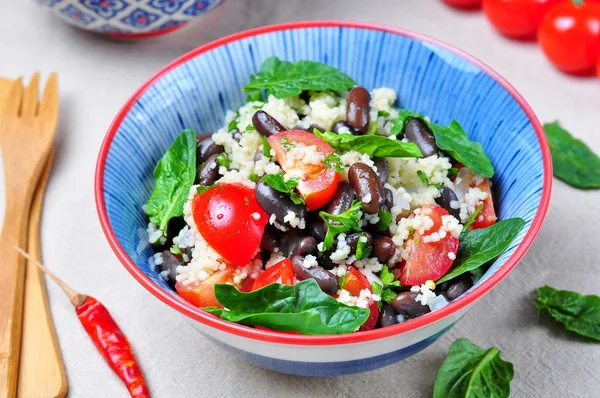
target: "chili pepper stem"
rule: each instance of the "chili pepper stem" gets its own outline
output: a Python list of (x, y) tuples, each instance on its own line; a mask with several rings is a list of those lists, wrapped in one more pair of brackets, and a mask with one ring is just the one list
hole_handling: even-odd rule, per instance
[(19, 247), (15, 246), (15, 250), (22, 256), (34, 264), (47, 275), (58, 284), (61, 288), (67, 295), (74, 306), (77, 307), (83, 303), (87, 297), (87, 296), (79, 293), (70, 288), (68, 285), (55, 275), (40, 262), (28, 253)]

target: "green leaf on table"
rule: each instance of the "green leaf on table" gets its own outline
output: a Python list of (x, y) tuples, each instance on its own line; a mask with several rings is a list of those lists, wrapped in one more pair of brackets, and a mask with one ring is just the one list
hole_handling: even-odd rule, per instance
[(155, 181), (152, 193), (144, 209), (150, 221), (157, 226), (164, 236), (170, 219), (183, 215), (183, 207), (196, 176), (196, 134), (191, 130), (184, 130), (174, 141), (171, 146), (156, 165), (154, 172)]
[(534, 302), (538, 316), (545, 312), (549, 313), (553, 318), (564, 325), (567, 330), (577, 333), (578, 335), (587, 337), (595, 340), (600, 341), (600, 297), (595, 295), (588, 295), (584, 296), (578, 293), (564, 290), (557, 290), (549, 286), (545, 286), (537, 289), (537, 297)]
[(303, 334), (319, 335), (351, 333), (361, 326), (367, 319), (369, 315), (369, 310), (359, 307), (342, 304), (322, 291), (314, 279), (307, 279), (295, 285), (285, 285), (277, 283), (273, 283), (254, 291), (246, 293), (240, 292), (235, 286), (228, 284), (216, 284), (214, 289), (216, 298), (228, 311), (220, 308), (210, 307), (205, 310), (226, 320), (247, 325), (264, 327), (275, 330), (299, 332)]
[(320, 251), (322, 252), (333, 247), (334, 239), (338, 234), (352, 231), (357, 232), (362, 231), (359, 226), (360, 216), (359, 212), (362, 210), (361, 202), (355, 200), (349, 209), (340, 214), (336, 215), (320, 211), (319, 214), (325, 223), (326, 227), (326, 235), (323, 242), (323, 246)]
[(299, 177), (291, 177), (286, 182), (284, 173), (276, 173), (274, 174), (269, 174), (262, 177), (261, 180), (262, 181), (271, 187), (280, 192), (289, 194), (292, 201), (296, 204), (303, 204), (305, 203), (302, 197), (296, 192), (295, 188), (299, 182)]
[(465, 232), (460, 237), (460, 244), (457, 258), (451, 271), (435, 282), (438, 284), (445, 282), (465, 273), (469, 272), (494, 259), (502, 253), (511, 243), (514, 240), (525, 225), (525, 220), (518, 218), (513, 218), (500, 221), (488, 227)]
[(501, 359), (499, 349), (495, 347), (485, 350), (475, 345), (465, 338), (460, 338), (451, 345), (446, 358), (439, 369), (434, 387), (433, 398), (486, 398), (490, 397), (499, 398), (510, 397), (510, 382), (514, 375), (513, 365)]
[(596, 189), (600, 188), (600, 158), (590, 150), (588, 146), (580, 140), (575, 138), (568, 132), (559, 126), (558, 122), (544, 124), (543, 127), (550, 146), (553, 164), (553, 170), (554, 176), (573, 187), (581, 189)]
[(327, 142), (335, 149), (341, 151), (348, 151), (352, 150), (372, 156), (377, 157), (422, 157), (422, 153), (414, 143), (406, 142), (382, 136), (369, 134), (367, 135), (337, 134), (332, 132), (322, 132), (315, 131), (315, 135)]
[(313, 61), (304, 60), (293, 63), (281, 60), (276, 57), (270, 57), (264, 61), (259, 72), (250, 77), (250, 83), (244, 87), (244, 92), (251, 92), (259, 90), (266, 90), (267, 95), (273, 95), (277, 98), (283, 98), (298, 95), (307, 90), (320, 91), (346, 91), (352, 89), (356, 84), (353, 79), (337, 69), (321, 63)]

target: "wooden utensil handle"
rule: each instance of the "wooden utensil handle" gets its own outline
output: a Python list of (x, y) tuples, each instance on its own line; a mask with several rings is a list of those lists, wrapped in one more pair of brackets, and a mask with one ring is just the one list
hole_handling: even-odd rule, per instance
[(27, 229), (32, 195), (26, 192), (22, 193), (7, 190), (7, 202), (5, 219), (0, 239), (0, 253), (2, 257), (0, 264), (0, 398), (12, 398), (16, 396), (22, 325), (23, 295), (23, 289), (25, 272), (24, 259), (15, 251), (14, 246), (25, 247), (27, 242)]

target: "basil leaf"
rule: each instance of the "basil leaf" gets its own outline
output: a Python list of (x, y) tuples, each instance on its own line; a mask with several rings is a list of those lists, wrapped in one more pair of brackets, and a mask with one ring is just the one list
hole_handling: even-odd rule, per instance
[(323, 91), (329, 90), (336, 91), (344, 91), (352, 89), (356, 84), (351, 78), (342, 72), (332, 67), (318, 62), (305, 60), (299, 61), (293, 64), (288, 61), (282, 61), (275, 57), (270, 57), (265, 60), (262, 65), (260, 70), (257, 74), (250, 77), (250, 83), (244, 87), (244, 92), (252, 92), (258, 90), (266, 90), (268, 95), (273, 95), (277, 98), (284, 98), (301, 94), (304, 90)]
[(344, 167), (343, 162), (339, 155), (338, 155), (334, 152), (330, 152), (324, 159), (324, 163), (326, 167), (339, 173), (343, 173), (344, 171)]
[(534, 302), (538, 316), (545, 312), (549, 313), (553, 318), (564, 325), (567, 330), (574, 332), (581, 336), (583, 336), (600, 341), (600, 296), (588, 295), (584, 296), (578, 293), (564, 290), (557, 290), (549, 286), (545, 286), (537, 289), (537, 297)]
[(438, 148), (449, 153), (453, 158), (476, 173), (489, 178), (493, 177), (494, 173), (494, 169), (492, 163), (485, 153), (480, 143), (469, 140), (467, 135), (457, 121), (453, 120), (448, 128), (434, 123), (429, 124), (435, 138)]
[(493, 259), (500, 255), (510, 244), (516, 237), (524, 226), (526, 222), (519, 218), (506, 219), (486, 228), (478, 229), (466, 232), (461, 234), (458, 255), (455, 266), (445, 275), (435, 283), (438, 284), (452, 279), (462, 274), (473, 270)]
[(319, 133), (318, 131), (314, 134), (331, 145), (335, 150), (346, 151), (352, 150), (378, 157), (423, 157), (422, 153), (414, 143), (404, 142), (377, 135), (365, 135), (357, 136), (350, 134), (337, 134), (330, 132)]
[(263, 148), (263, 155), (268, 158), (272, 158), (271, 151), (271, 147), (266, 137), (264, 136), (262, 136)]
[(359, 212), (362, 208), (361, 203), (355, 200), (349, 209), (338, 215), (334, 215), (320, 210), (319, 214), (325, 223), (327, 228), (321, 252), (327, 250), (333, 246), (334, 239), (338, 234), (353, 231), (361, 231), (359, 224), (360, 217)]
[(292, 286), (273, 283), (254, 291), (246, 293), (241, 292), (231, 284), (216, 284), (214, 288), (215, 296), (220, 303), (230, 311), (212, 307), (203, 309), (228, 321), (249, 325), (265, 327), (273, 330), (294, 331), (305, 334), (318, 335), (351, 333), (361, 326), (367, 319), (370, 311), (360, 307), (348, 306), (339, 302), (327, 294), (323, 293), (314, 279), (308, 279)]
[(149, 217), (150, 222), (154, 223), (164, 234), (171, 218), (183, 215), (183, 207), (196, 176), (196, 134), (191, 130), (184, 130), (176, 139), (157, 164), (154, 171), (155, 182), (152, 194), (143, 208)]
[(390, 128), (391, 133), (397, 135), (403, 132), (407, 122), (412, 119), (421, 119), (424, 123), (428, 124), (428, 122), (425, 118), (424, 115), (419, 112), (414, 111), (407, 109), (398, 109), (398, 115), (392, 124), (391, 129)]
[(590, 150), (588, 146), (580, 140), (575, 138), (568, 132), (560, 127), (557, 121), (553, 123), (545, 124), (543, 127), (550, 146), (553, 164), (553, 168), (554, 176), (573, 187), (581, 189), (596, 189), (600, 188), (600, 158)]
[(284, 173), (277, 173), (263, 176), (261, 180), (276, 190), (280, 192), (289, 194), (292, 201), (296, 204), (303, 204), (305, 203), (302, 197), (296, 192), (294, 188), (298, 185), (299, 180), (298, 177), (292, 177), (285, 182)]
[(483, 204), (480, 204), (475, 210), (467, 219), (464, 225), (463, 231), (468, 231), (468, 230), (472, 224), (476, 219), (482, 210), (484, 206)]
[(434, 387), (433, 398), (453, 398), (478, 397), (485, 398), (489, 397), (500, 398), (509, 397), (510, 391), (510, 383), (514, 375), (513, 365), (501, 359), (499, 349), (495, 347), (485, 350), (475, 345), (465, 338), (460, 338), (451, 345), (446, 358), (439, 369)]

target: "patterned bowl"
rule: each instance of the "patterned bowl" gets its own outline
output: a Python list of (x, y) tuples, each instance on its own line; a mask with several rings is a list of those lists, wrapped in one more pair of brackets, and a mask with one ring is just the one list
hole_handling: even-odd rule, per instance
[(42, 5), (50, 7), (56, 15), (65, 21), (82, 29), (104, 34), (114, 38), (134, 40), (156, 37), (173, 31), (183, 26), (192, 19), (204, 14), (216, 7), (222, 0), (36, 0)]
[[(367, 371), (401, 360), (427, 347), (465, 314), (475, 302), (507, 276), (526, 253), (539, 231), (549, 203), (552, 178), (551, 156), (541, 126), (529, 106), (510, 84), (480, 61), (448, 45), (414, 33), (393, 28), (352, 22), (310, 21), (264, 27), (235, 34), (205, 45), (172, 62), (137, 90), (117, 115), (101, 147), (96, 170), (95, 192), (99, 217), (106, 236), (117, 257), (140, 284), (169, 306), (194, 320), (198, 330), (214, 342), (265, 368), (290, 374), (327, 376)], [(147, 263), (153, 249), (147, 245), (146, 217), (141, 209), (153, 187), (153, 167), (183, 127), (199, 131), (214, 131), (222, 125), (225, 112), (245, 104), (245, 96), (241, 89), (266, 58), (273, 55), (289, 60), (312, 59), (340, 68), (368, 89), (383, 86), (397, 89), (401, 106), (421, 111), (440, 124), (457, 119), (473, 139), (481, 142), (496, 168), (497, 205), (500, 218), (522, 217), (527, 223), (517, 238), (468, 292), (445, 307), (415, 319), (386, 328), (344, 335), (320, 336), (294, 335), (252, 328), (223, 321), (196, 308), (179, 297)]]

